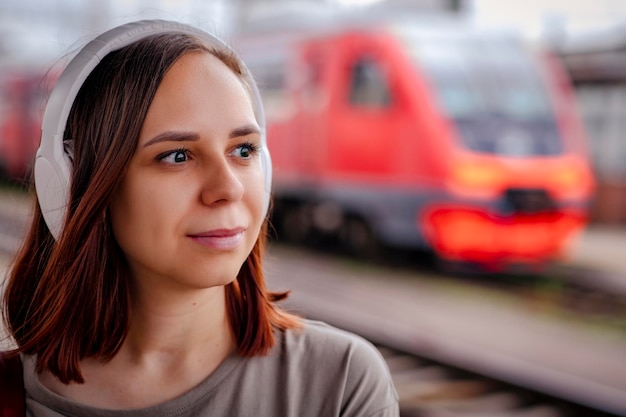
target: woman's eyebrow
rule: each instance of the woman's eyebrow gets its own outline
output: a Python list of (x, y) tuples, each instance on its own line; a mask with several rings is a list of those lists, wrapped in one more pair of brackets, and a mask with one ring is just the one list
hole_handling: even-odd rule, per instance
[(260, 130), (258, 126), (253, 124), (249, 124), (235, 129), (230, 132), (229, 137), (229, 138), (233, 138), (250, 135), (251, 134), (260, 134)]
[(198, 141), (201, 137), (197, 134), (192, 132), (176, 131), (167, 131), (157, 135), (146, 142), (143, 146), (144, 148), (157, 143), (168, 141), (180, 142), (185, 141)]

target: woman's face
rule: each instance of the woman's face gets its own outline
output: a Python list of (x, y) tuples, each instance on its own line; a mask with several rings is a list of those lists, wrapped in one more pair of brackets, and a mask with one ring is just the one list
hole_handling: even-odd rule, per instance
[(261, 138), (249, 96), (240, 80), (225, 64), (209, 53), (194, 52), (183, 55), (166, 74), (151, 104), (141, 131), (137, 147), (110, 209), (111, 219), (114, 236), (127, 257), (134, 279), (139, 283), (154, 285), (158, 283), (181, 288), (205, 288), (227, 284), (233, 280), (255, 243), (265, 216), (264, 175), (262, 169), (259, 150)]

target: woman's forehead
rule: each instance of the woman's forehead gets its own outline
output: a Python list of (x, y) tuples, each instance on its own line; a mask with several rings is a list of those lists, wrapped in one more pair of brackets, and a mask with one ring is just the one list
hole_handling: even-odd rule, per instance
[(191, 53), (181, 57), (170, 69), (163, 79), (148, 110), (140, 136), (140, 142), (144, 142), (164, 129), (181, 129), (187, 131), (213, 130), (222, 131), (245, 125), (257, 124), (251, 98), (241, 78), (237, 75), (218, 58), (208, 53)]

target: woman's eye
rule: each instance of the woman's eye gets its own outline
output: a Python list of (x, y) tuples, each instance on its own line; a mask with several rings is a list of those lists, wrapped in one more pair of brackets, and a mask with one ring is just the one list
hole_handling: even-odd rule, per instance
[(178, 164), (184, 162), (188, 160), (187, 150), (183, 149), (178, 149), (167, 153), (163, 155), (159, 158), (160, 161), (171, 164)]
[(235, 156), (245, 159), (248, 159), (255, 155), (258, 150), (257, 146), (251, 143), (244, 143), (246, 144), (239, 145), (233, 152)]

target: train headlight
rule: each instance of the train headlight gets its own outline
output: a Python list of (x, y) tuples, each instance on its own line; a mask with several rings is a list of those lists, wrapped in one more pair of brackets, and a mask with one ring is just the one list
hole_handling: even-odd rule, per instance
[(564, 195), (584, 195), (589, 193), (593, 187), (593, 179), (589, 169), (580, 163), (571, 162), (558, 167), (550, 175), (551, 180), (550, 180), (554, 193)]
[(581, 178), (581, 174), (576, 167), (567, 166), (557, 170), (554, 174), (553, 180), (556, 186), (561, 189), (570, 189), (580, 185)]
[(502, 168), (494, 164), (489, 164), (477, 161), (464, 161), (456, 164), (452, 167), (451, 176), (451, 186), (455, 191), (463, 193), (468, 192), (497, 193), (501, 190), (504, 177)]

